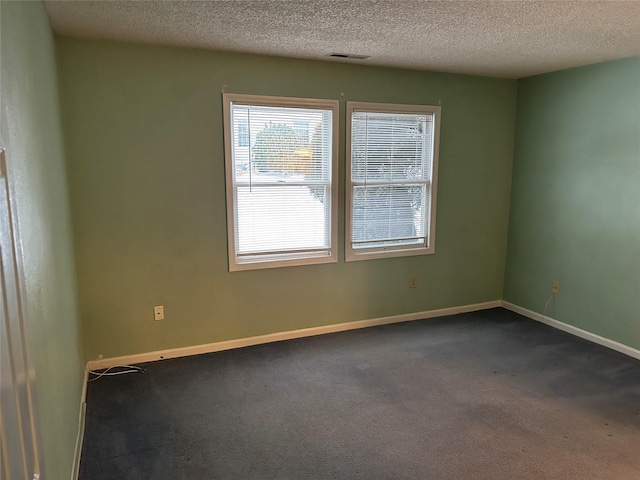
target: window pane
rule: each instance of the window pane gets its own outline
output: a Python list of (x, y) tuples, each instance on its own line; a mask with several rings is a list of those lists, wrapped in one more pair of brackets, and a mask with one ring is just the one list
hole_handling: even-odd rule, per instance
[(351, 177), (356, 182), (424, 179), (431, 169), (431, 149), (432, 115), (393, 114), (362, 112), (354, 112), (352, 117)]
[(234, 143), (233, 161), (235, 166), (234, 170), (237, 176), (250, 171), (257, 177), (267, 177), (272, 180), (285, 181), (301, 176), (305, 179), (320, 181), (329, 181), (331, 177), (331, 130), (332, 112), (325, 110), (283, 107), (236, 105), (232, 106), (232, 116), (234, 124), (246, 124), (249, 142), (243, 149), (238, 143)]
[(372, 246), (370, 241), (378, 242), (374, 246), (386, 246), (402, 244), (412, 244), (424, 242), (426, 218), (427, 188), (426, 184), (409, 184), (405, 185), (389, 185), (357, 186), (353, 188), (352, 235), (353, 248), (364, 248)]
[(263, 187), (258, 184), (251, 186), (242, 186), (237, 188), (237, 254), (277, 252), (291, 250), (330, 248), (330, 226), (327, 213), (331, 211), (330, 202), (329, 187), (287, 186), (288, 185)]

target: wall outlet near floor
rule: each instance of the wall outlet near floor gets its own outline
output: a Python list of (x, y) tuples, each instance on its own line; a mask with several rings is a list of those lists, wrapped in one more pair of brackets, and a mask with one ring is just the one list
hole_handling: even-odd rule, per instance
[(560, 293), (560, 285), (559, 281), (554, 281), (552, 284), (552, 292), (555, 296), (556, 295)]
[(164, 307), (162, 306), (154, 306), (154, 320), (158, 321), (159, 320), (163, 320), (164, 318)]
[(417, 288), (417, 280), (415, 276), (411, 276), (409, 282), (409, 288)]

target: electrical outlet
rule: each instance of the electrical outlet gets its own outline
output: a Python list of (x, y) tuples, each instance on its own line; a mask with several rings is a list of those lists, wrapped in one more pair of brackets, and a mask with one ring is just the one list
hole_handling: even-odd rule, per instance
[(410, 277), (409, 284), (409, 288), (417, 288), (417, 280), (415, 276), (414, 277)]
[(560, 293), (560, 285), (559, 281), (554, 281), (552, 284), (552, 292), (555, 296), (556, 295)]
[(163, 320), (164, 318), (164, 307), (162, 306), (155, 306), (154, 309), (154, 320), (158, 321), (159, 320)]

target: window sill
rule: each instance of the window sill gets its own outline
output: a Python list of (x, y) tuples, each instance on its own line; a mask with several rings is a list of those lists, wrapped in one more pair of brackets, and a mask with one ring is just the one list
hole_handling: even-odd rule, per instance
[(428, 247), (408, 248), (401, 248), (373, 249), (369, 249), (365, 251), (351, 250), (346, 252), (345, 257), (346, 262), (378, 259), (410, 256), (429, 255), (435, 253), (435, 246)]
[(332, 263), (337, 263), (337, 255), (334, 254), (330, 256), (326, 255), (302, 257), (285, 259), (266, 258), (258, 260), (250, 260), (229, 262), (229, 272), (276, 268), (323, 264)]

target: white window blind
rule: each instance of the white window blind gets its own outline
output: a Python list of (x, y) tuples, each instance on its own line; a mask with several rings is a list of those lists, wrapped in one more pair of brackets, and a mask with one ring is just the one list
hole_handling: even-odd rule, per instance
[(333, 101), (230, 95), (225, 95), (228, 118), (227, 164), (230, 244), (230, 269), (233, 270), (336, 261), (335, 234), (335, 210), (337, 206), (335, 195), (335, 119), (337, 115), (337, 102)]
[(372, 253), (381, 256), (404, 254), (432, 253), (432, 240), (431, 235), (434, 217), (433, 186), (435, 167), (435, 144), (438, 107), (413, 107), (354, 103), (350, 102), (348, 108), (350, 119), (350, 150), (349, 154), (350, 186), (350, 236), (347, 247), (347, 260), (370, 258)]

